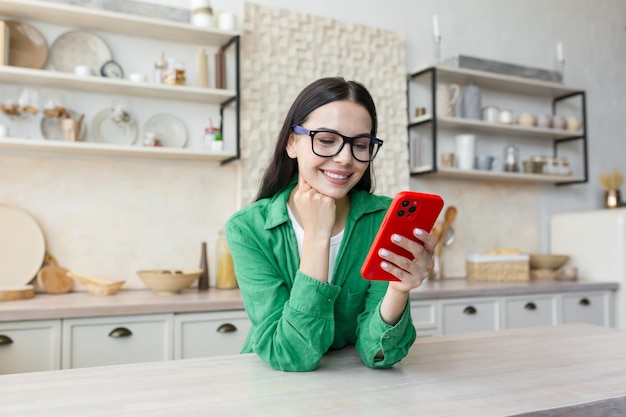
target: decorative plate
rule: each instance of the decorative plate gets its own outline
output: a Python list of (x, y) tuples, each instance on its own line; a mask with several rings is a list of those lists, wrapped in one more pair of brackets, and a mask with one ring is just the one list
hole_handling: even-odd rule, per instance
[(44, 68), (48, 59), (48, 46), (46, 40), (40, 32), (34, 27), (24, 22), (9, 20), (5, 22), (9, 30), (9, 65), (14, 66), (27, 68), (40, 69)]
[(95, 142), (117, 145), (132, 145), (136, 141), (138, 134), (137, 124), (135, 120), (131, 119), (127, 122), (116, 122), (113, 118), (113, 112), (111, 108), (107, 108), (97, 113), (92, 122), (92, 135)]
[(143, 130), (144, 134), (150, 132), (156, 133), (155, 134), (156, 139), (160, 140), (162, 147), (172, 147), (183, 148), (187, 142), (187, 130), (184, 122), (177, 117), (170, 114), (162, 113), (153, 116), (145, 122)]
[(91, 69), (93, 74), (99, 74), (101, 68), (104, 63), (112, 59), (112, 54), (107, 44), (98, 36), (89, 32), (75, 30), (67, 32), (59, 36), (52, 45), (51, 50), (51, 60), (52, 64), (57, 71), (64, 72), (73, 73), (76, 66), (81, 65), (87, 66)]
[[(45, 139), (63, 141), (63, 132), (61, 124), (61, 117), (53, 117), (43, 116), (41, 120), (40, 127), (42, 135)], [(86, 123), (81, 123), (80, 141), (84, 141), (85, 139), (87, 129), (86, 128)], [(70, 109), (66, 109), (72, 119), (77, 119), (80, 117), (80, 113)]]
[(27, 284), (34, 278), (41, 267), (45, 256), (45, 240), (44, 235), (36, 220), (26, 212), (16, 208), (5, 206), (0, 206), (0, 252), (0, 286), (22, 286)]

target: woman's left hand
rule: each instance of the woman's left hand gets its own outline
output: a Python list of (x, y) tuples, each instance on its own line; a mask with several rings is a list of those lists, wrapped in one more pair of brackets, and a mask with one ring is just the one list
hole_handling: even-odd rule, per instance
[[(397, 234), (392, 235), (391, 243), (396, 245), (406, 250), (412, 254), (414, 259), (411, 260), (403, 256), (397, 254), (390, 250), (381, 249), (379, 255), (384, 259), (382, 267), (401, 281), (390, 281), (389, 286), (399, 291), (407, 292), (420, 286), (424, 280), (428, 278), (432, 269), (434, 264), (433, 255), (437, 240), (432, 234), (428, 233), (421, 229), (413, 229), (414, 240)], [(416, 241), (415, 239), (422, 241), (423, 245)]]

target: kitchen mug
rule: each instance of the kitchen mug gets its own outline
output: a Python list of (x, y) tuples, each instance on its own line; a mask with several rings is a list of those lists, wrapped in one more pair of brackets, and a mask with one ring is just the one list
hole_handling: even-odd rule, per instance
[(454, 163), (454, 153), (442, 153), (441, 158), (441, 163), (442, 167), (453, 167)]
[(473, 169), (474, 165), (475, 151), (475, 143), (476, 139), (475, 135), (471, 134), (461, 134), (455, 136), (455, 153), (457, 165), (458, 168), (464, 170), (469, 170)]
[(93, 72), (89, 66), (85, 65), (78, 65), (74, 67), (74, 74), (80, 76), (90, 76), (94, 75)]
[(219, 12), (218, 19), (218, 28), (221, 30), (232, 31), (236, 30), (236, 18), (235, 14), (228, 12)]
[(517, 121), (518, 125), (528, 127), (533, 127), (535, 124), (535, 119), (534, 115), (525, 112), (520, 114)]
[(546, 114), (540, 114), (537, 118), (537, 126), (543, 128), (550, 128), (552, 125), (552, 118), (550, 115)]
[(455, 84), (438, 84), (436, 92), (436, 112), (438, 116), (452, 117), (454, 114), (453, 110), (456, 103), (459, 97), (461, 89), (459, 85)]
[(558, 115), (554, 115), (552, 118), (552, 126), (554, 129), (558, 129), (563, 130), (566, 128), (566, 120), (564, 116)]
[(580, 120), (576, 117), (572, 116), (570, 116), (566, 118), (566, 130), (570, 131), (571, 132), (577, 132), (580, 130), (581, 126)]
[(498, 119), (500, 111), (498, 107), (496, 106), (488, 106), (482, 108), (482, 120), (489, 123), (494, 123), (498, 122)]
[(498, 121), (500, 124), (504, 124), (508, 125), (513, 124), (514, 121), (513, 112), (512, 110), (504, 109), (499, 112), (498, 117)]
[(495, 159), (493, 156), (489, 155), (477, 155), (475, 158), (475, 168), (479, 170), (488, 171), (492, 170)]

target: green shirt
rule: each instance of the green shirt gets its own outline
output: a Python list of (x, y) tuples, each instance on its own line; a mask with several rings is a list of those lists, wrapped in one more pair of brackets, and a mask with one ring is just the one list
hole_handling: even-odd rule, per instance
[[(390, 198), (353, 190), (350, 194), (351, 204), (331, 283), (320, 282), (298, 271), (300, 259), (296, 237), (288, 216), (287, 202), (292, 186), (272, 197), (257, 201), (234, 214), (226, 223), (226, 235), (234, 262), (236, 276), (252, 326), (241, 353), (254, 352), (272, 368), (287, 371), (311, 371), (318, 367), (321, 357), (330, 349), (338, 349), (353, 343), (365, 366), (376, 368), (389, 368), (406, 356), (416, 336), (412, 323), (408, 301), (402, 317), (395, 326), (387, 325), (380, 316), (380, 304), (389, 283), (382, 281), (367, 281), (360, 276), (360, 268), (390, 203)], [(383, 359), (374, 359), (380, 350), (383, 354)]]

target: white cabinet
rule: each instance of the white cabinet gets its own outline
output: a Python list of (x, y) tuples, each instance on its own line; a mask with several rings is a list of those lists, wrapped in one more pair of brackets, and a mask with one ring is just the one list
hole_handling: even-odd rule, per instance
[(411, 302), (411, 315), (414, 327), (416, 328), (417, 337), (426, 337), (438, 335), (440, 324), (439, 315), (437, 312), (438, 305), (436, 301), (421, 301), (417, 302)]
[(561, 322), (565, 323), (586, 323), (610, 327), (614, 325), (614, 317), (612, 305), (612, 299), (609, 293), (603, 292), (594, 292), (590, 293), (571, 293), (562, 295), (562, 308), (561, 312), (562, 316)]
[(222, 355), (238, 354), (244, 343), (251, 325), (245, 311), (229, 311), (223, 312), (175, 314), (174, 359), (183, 359)]
[(486, 299), (477, 298), (473, 299), (461, 299), (441, 300), (442, 324), (442, 335), (482, 331), (499, 330), (499, 310), (500, 306), (498, 300), (494, 299)]
[(61, 347), (61, 320), (44, 320), (40, 321), (10, 322), (0, 323), (0, 374), (56, 370), (60, 369)]
[(556, 295), (532, 295), (531, 296), (513, 297), (508, 297), (504, 298), (504, 307), (503, 328), (510, 329), (514, 328), (557, 325), (557, 316), (558, 300)]
[(62, 369), (153, 361), (172, 360), (173, 315), (169, 314), (162, 315), (151, 315), (71, 319), (63, 320), (62, 363)]

